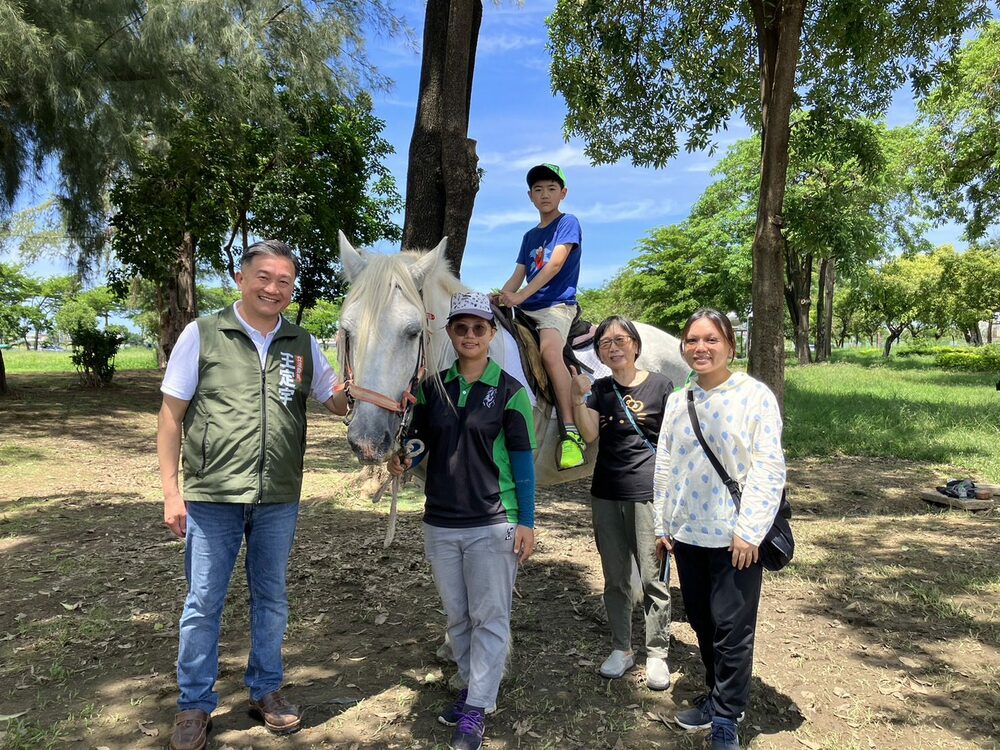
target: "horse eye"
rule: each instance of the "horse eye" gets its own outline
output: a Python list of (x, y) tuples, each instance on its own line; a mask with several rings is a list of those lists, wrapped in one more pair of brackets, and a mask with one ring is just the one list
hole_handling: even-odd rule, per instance
[(413, 339), (420, 335), (421, 331), (419, 327), (409, 327), (405, 329), (404, 333), (408, 338)]

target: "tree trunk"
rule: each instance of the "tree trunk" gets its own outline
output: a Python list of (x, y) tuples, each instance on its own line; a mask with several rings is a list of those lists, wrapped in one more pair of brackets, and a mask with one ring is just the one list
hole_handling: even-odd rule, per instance
[(190, 231), (185, 231), (181, 245), (178, 248), (174, 274), (158, 292), (160, 319), (158, 362), (161, 369), (165, 367), (178, 338), (185, 326), (197, 317), (195, 262), (196, 240)]
[(884, 358), (889, 358), (893, 344), (900, 338), (906, 327), (895, 328), (891, 326), (887, 326), (890, 333), (890, 335), (886, 337), (883, 353)]
[(7, 395), (9, 391), (7, 382), (5, 364), (2, 351), (0, 349), (0, 396)]
[(784, 385), (784, 319), (782, 305), (784, 266), (784, 239), (781, 230), (788, 161), (789, 125), (805, 0), (786, 0), (779, 2), (751, 0), (757, 36), (761, 82), (762, 140), (761, 185), (752, 253), (752, 302), (754, 321), (754, 336), (749, 358), (749, 373), (769, 385), (783, 409)]
[(817, 308), (815, 362), (829, 361), (832, 353), (833, 327), (833, 303), (835, 287), (836, 258), (824, 258), (821, 262), (819, 278), (819, 296)]
[(785, 289), (785, 298), (794, 327), (796, 354), (800, 364), (808, 364), (811, 360), (809, 347), (810, 329), (811, 286), (813, 257), (811, 253), (801, 255), (792, 249), (786, 247), (786, 265), (787, 279)]
[(467, 138), (475, 57), (483, 10), (481, 0), (429, 0), (427, 4), (423, 42), (423, 55), (417, 112), (409, 152), (403, 244), (404, 249), (430, 249), (437, 245), (443, 235), (448, 237), (446, 257), (454, 273), (459, 274), (475, 199), (479, 186), (478, 158), (475, 141)]

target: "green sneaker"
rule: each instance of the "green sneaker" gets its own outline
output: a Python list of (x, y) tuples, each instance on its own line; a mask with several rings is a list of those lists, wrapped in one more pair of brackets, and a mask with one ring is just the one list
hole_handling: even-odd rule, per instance
[(577, 432), (568, 432), (560, 444), (559, 454), (557, 466), (560, 471), (577, 467), (583, 465), (585, 462), (584, 452), (586, 445), (582, 437)]

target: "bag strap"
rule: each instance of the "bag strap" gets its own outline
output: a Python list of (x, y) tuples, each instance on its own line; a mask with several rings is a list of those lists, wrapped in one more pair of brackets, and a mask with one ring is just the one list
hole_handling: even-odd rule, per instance
[(638, 426), (634, 419), (630, 410), (625, 403), (619, 391), (615, 382), (612, 377), (612, 383), (613, 389), (627, 417), (633, 428), (642, 440), (647, 448), (655, 455), (656, 451), (655, 447), (650, 443)]
[(693, 390), (689, 388), (687, 392), (687, 407), (690, 420), (696, 436), (711, 464), (727, 488), (735, 504), (737, 511), (739, 511), (741, 502), (741, 489), (738, 483), (732, 479), (706, 441), (702, 432), (695, 407)]

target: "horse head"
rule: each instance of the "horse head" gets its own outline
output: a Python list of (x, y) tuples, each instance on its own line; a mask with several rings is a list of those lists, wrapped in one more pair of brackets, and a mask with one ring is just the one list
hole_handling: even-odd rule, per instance
[(405, 252), (390, 256), (356, 250), (341, 232), (340, 253), (346, 277), (352, 286), (342, 306), (338, 344), (341, 374), (346, 384), (350, 405), (348, 417), (348, 442), (359, 461), (368, 464), (384, 462), (395, 451), (419, 381), (427, 365), (429, 342), (428, 315), (421, 296), (422, 287), (443, 261), (447, 238), (429, 253)]

